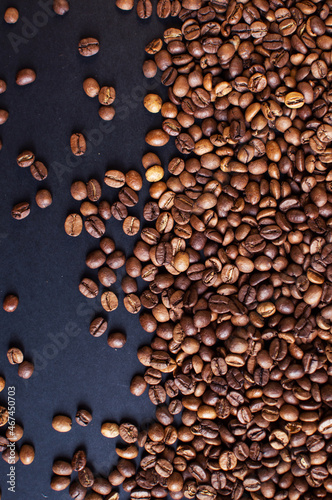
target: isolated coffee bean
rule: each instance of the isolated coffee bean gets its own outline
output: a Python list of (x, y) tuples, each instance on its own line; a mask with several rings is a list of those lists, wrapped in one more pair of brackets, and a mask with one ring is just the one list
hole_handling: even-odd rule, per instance
[(30, 171), (33, 177), (38, 181), (42, 181), (46, 179), (48, 175), (48, 171), (47, 168), (42, 162), (38, 161), (34, 161), (31, 165), (30, 167)]
[(138, 296), (134, 294), (128, 294), (124, 299), (124, 305), (127, 311), (132, 314), (136, 314), (140, 311), (141, 307), (141, 302)]
[(77, 450), (74, 454), (71, 462), (71, 466), (73, 471), (80, 471), (84, 469), (86, 465), (87, 460), (86, 453), (82, 450)]
[(34, 364), (28, 361), (23, 361), (23, 362), (19, 364), (18, 370), (18, 374), (21, 378), (25, 379), (29, 379), (33, 374), (34, 370)]
[(102, 86), (100, 90), (98, 97), (100, 104), (107, 106), (112, 105), (116, 97), (116, 92), (114, 88), (109, 86)]
[(99, 42), (96, 38), (90, 37), (86, 38), (81, 39), (78, 45), (78, 49), (80, 54), (85, 57), (89, 57), (94, 55), (98, 53), (99, 51)]
[(136, 426), (130, 423), (122, 423), (119, 428), (119, 433), (121, 438), (127, 443), (134, 443), (137, 441), (138, 435), (138, 430)]
[(11, 294), (7, 294), (9, 295), (6, 295), (3, 301), (3, 309), (7, 312), (14, 312), (17, 308), (19, 303), (19, 299), (17, 295)]
[(73, 469), (70, 463), (63, 460), (56, 460), (53, 464), (52, 469), (53, 473), (59, 475), (65, 476), (69, 476), (73, 473)]
[(79, 290), (85, 297), (90, 298), (94, 298), (98, 295), (99, 291), (98, 286), (94, 281), (88, 278), (84, 278), (79, 285)]
[(82, 409), (81, 409), (77, 411), (75, 418), (75, 420), (80, 426), (85, 427), (92, 421), (92, 416), (90, 412), (86, 410)]
[(108, 344), (111, 348), (118, 349), (124, 347), (124, 346), (126, 342), (126, 336), (124, 333), (118, 332), (112, 332), (114, 333), (110, 333), (108, 337)]
[(35, 156), (33, 152), (27, 150), (25, 151), (24, 151), (17, 156), (17, 163), (20, 167), (25, 168), (31, 166), (35, 160)]
[(26, 68), (19, 71), (16, 75), (16, 84), (20, 86), (24, 86), (33, 83), (36, 79), (36, 74), (34, 70)]
[(109, 170), (105, 173), (104, 182), (109, 186), (115, 188), (121, 188), (125, 183), (125, 174), (122, 172), (118, 170)]
[(54, 0), (53, 3), (53, 9), (55, 13), (59, 15), (63, 15), (69, 11), (69, 4), (67, 0)]
[(90, 97), (93, 98), (99, 95), (100, 87), (97, 81), (93, 78), (88, 78), (84, 80), (83, 85), (83, 89), (86, 94)]
[(79, 156), (83, 155), (86, 151), (87, 146), (86, 145), (86, 141), (82, 133), (74, 133), (73, 135), (72, 133), (70, 140), (70, 144), (72, 152), (75, 156)]
[(34, 461), (35, 455), (35, 451), (33, 446), (28, 444), (25, 444), (21, 446), (19, 454), (19, 457), (21, 461), (24, 465), (29, 465)]
[(82, 231), (83, 227), (83, 221), (80, 215), (78, 214), (71, 214), (67, 216), (64, 227), (65, 227), (65, 232), (70, 236), (76, 237), (80, 235)]
[(41, 208), (46, 208), (52, 204), (52, 197), (51, 193), (47, 190), (46, 189), (42, 189), (37, 192), (35, 197), (37, 205)]
[(95, 202), (99, 200), (101, 196), (101, 187), (99, 183), (96, 179), (90, 179), (87, 184), (87, 195), (90, 201)]
[(104, 422), (101, 427), (101, 431), (102, 435), (108, 438), (114, 438), (118, 436), (119, 436), (119, 427), (116, 423)]
[(14, 348), (10, 348), (7, 352), (7, 357), (9, 362), (13, 365), (22, 363), (24, 359), (24, 356), (21, 350), (18, 348), (12, 347)]
[(103, 318), (101, 317), (97, 317), (91, 322), (89, 331), (92, 336), (97, 337), (101, 336), (102, 335), (106, 332), (108, 325), (107, 321)]
[(14, 24), (18, 21), (19, 17), (19, 13), (17, 9), (13, 7), (8, 7), (10, 8), (7, 8), (4, 15), (4, 19), (6, 23), (10, 24)]
[(98, 113), (101, 119), (105, 121), (112, 121), (115, 115), (115, 109), (111, 106), (101, 106), (99, 109)]
[(71, 430), (72, 423), (71, 418), (63, 415), (58, 415), (54, 417), (52, 421), (52, 426), (55, 431), (63, 433)]
[(13, 218), (17, 220), (21, 220), (27, 217), (30, 213), (30, 206), (28, 202), (22, 202), (17, 204), (12, 208), (12, 209), (11, 213)]
[(92, 237), (97, 238), (101, 238), (104, 234), (106, 229), (104, 224), (100, 218), (94, 215), (90, 215), (92, 216), (87, 217), (85, 221), (84, 226), (86, 230)]

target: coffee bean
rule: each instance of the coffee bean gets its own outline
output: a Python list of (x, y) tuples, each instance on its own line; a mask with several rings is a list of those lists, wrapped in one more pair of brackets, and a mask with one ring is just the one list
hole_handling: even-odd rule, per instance
[(75, 418), (76, 421), (80, 426), (85, 427), (92, 421), (92, 416), (90, 412), (86, 410), (82, 409), (81, 409), (77, 411)]
[(30, 213), (30, 206), (28, 202), (22, 202), (17, 204), (12, 208), (12, 209), (11, 213), (13, 218), (17, 220), (21, 220), (27, 217)]
[(110, 255), (108, 257), (106, 261), (107, 265), (112, 269), (118, 269), (122, 267), (125, 263), (126, 259), (124, 254), (121, 250), (116, 250)]
[(103, 86), (100, 90), (98, 97), (100, 104), (107, 106), (111, 105), (114, 101), (116, 97), (116, 92), (114, 88), (113, 87)]
[(126, 235), (131, 236), (135, 235), (139, 232), (140, 226), (140, 222), (137, 218), (132, 216), (128, 216), (123, 222), (123, 230)]
[(75, 181), (71, 186), (71, 194), (74, 199), (79, 201), (84, 200), (87, 196), (87, 187), (85, 183), (81, 181)]
[(130, 391), (133, 395), (137, 396), (141, 396), (147, 388), (147, 384), (142, 376), (138, 375), (137, 375), (133, 377), (133, 378), (130, 385)]
[(153, 8), (152, 9), (152, 5), (151, 0), (138, 0), (137, 7), (137, 14), (139, 18), (144, 19), (151, 17)]
[(42, 181), (46, 179), (48, 175), (48, 171), (47, 168), (42, 162), (38, 161), (34, 161), (31, 165), (30, 167), (30, 171), (33, 177), (38, 181)]
[(125, 177), (125, 181), (128, 187), (134, 190), (135, 191), (140, 191), (142, 188), (142, 178), (140, 174), (136, 171), (135, 170), (131, 170), (126, 173)]
[(101, 304), (105, 311), (110, 312), (114, 311), (118, 306), (118, 299), (114, 293), (109, 291), (102, 293), (101, 300)]
[(4, 19), (6, 23), (10, 24), (14, 24), (18, 21), (19, 17), (19, 13), (17, 9), (13, 7), (8, 7), (10, 8), (7, 8), (4, 15)]
[(119, 198), (120, 202), (124, 204), (127, 207), (131, 207), (135, 206), (138, 202), (139, 199), (137, 193), (132, 189), (129, 187), (125, 186), (120, 190), (119, 194)]
[(148, 132), (145, 138), (146, 143), (150, 145), (150, 146), (159, 147), (166, 145), (168, 142), (170, 137), (167, 133), (160, 129), (156, 129), (149, 132)]
[(124, 298), (124, 305), (127, 311), (132, 314), (136, 314), (140, 311), (141, 307), (141, 302), (139, 298), (139, 297), (134, 294), (131, 293)]
[(8, 421), (9, 416), (7, 408), (0, 406), (0, 427), (5, 426)]
[(7, 294), (9, 295), (6, 295), (3, 301), (3, 309), (7, 312), (14, 312), (17, 308), (19, 303), (19, 299), (17, 295), (11, 294)]
[(5, 124), (9, 116), (9, 112), (3, 109), (0, 109), (0, 125)]
[(106, 422), (102, 425), (101, 430), (102, 435), (103, 435), (108, 438), (114, 438), (118, 436), (119, 436), (119, 427), (116, 423), (112, 423)]
[(134, 6), (134, 0), (116, 0), (116, 6), (120, 9), (126, 11), (127, 11), (131, 10)]
[[(154, 78), (156, 75), (157, 71), (157, 67), (156, 63), (152, 60), (146, 60), (143, 65), (143, 73), (146, 78)], [(140, 1), (142, 0), (138, 0)]]
[(35, 197), (37, 205), (41, 208), (46, 208), (52, 204), (52, 197), (51, 193), (47, 190), (46, 189), (42, 189), (37, 192)]
[(35, 455), (35, 451), (33, 446), (28, 444), (24, 444), (21, 448), (19, 453), (19, 457), (21, 461), (24, 465), (29, 465), (34, 461)]
[(93, 474), (89, 468), (87, 467), (86, 467), (83, 469), (78, 471), (78, 477), (79, 481), (83, 487), (88, 488), (92, 487), (94, 483), (94, 478)]
[(24, 86), (30, 84), (34, 82), (36, 78), (36, 74), (34, 70), (26, 68), (19, 71), (16, 75), (16, 84), (20, 86)]
[(93, 98), (99, 95), (100, 87), (97, 81), (93, 78), (88, 78), (84, 80), (83, 85), (83, 89), (87, 96)]
[(63, 415), (58, 415), (54, 417), (52, 421), (52, 428), (58, 432), (64, 433), (67, 432), (71, 430), (72, 423), (71, 418)]
[(35, 160), (35, 156), (33, 152), (29, 151), (24, 151), (18, 155), (17, 158), (17, 164), (21, 167), (25, 168), (31, 166)]
[(87, 184), (87, 195), (90, 201), (95, 202), (99, 200), (101, 196), (101, 187), (98, 181), (94, 179), (90, 179)]
[(126, 178), (124, 173), (118, 170), (110, 170), (105, 173), (104, 182), (109, 186), (115, 188), (120, 188), (124, 186)]
[(113, 348), (116, 349), (122, 348), (125, 345), (126, 341), (126, 335), (120, 332), (114, 332), (110, 334), (108, 338), (108, 345)]
[(101, 317), (97, 317), (91, 322), (90, 327), (90, 334), (95, 337), (98, 337), (104, 334), (107, 329), (108, 325), (107, 321), (103, 318)]
[(82, 231), (83, 227), (83, 222), (81, 216), (78, 214), (71, 214), (66, 218), (65, 225), (65, 232), (70, 236), (76, 237), (80, 235)]
[(7, 356), (8, 360), (12, 365), (17, 364), (19, 364), (23, 362), (24, 358), (22, 351), (18, 348), (12, 347), (14, 348), (10, 348), (7, 352)]
[(69, 476), (73, 473), (73, 469), (70, 463), (62, 460), (56, 460), (53, 464), (52, 469), (53, 473), (57, 475), (65, 476)]
[(53, 9), (55, 13), (59, 15), (63, 15), (69, 11), (69, 4), (67, 0), (54, 0), (53, 3)]
[(21, 378), (25, 379), (29, 379), (32, 375), (34, 371), (34, 366), (31, 362), (27, 361), (23, 361), (23, 362), (19, 364), (18, 370), (18, 374)]
[(162, 105), (162, 101), (161, 97), (155, 94), (147, 94), (145, 98), (144, 99), (144, 105), (147, 110), (152, 113), (158, 113), (161, 109)]
[(52, 490), (57, 491), (62, 491), (66, 489), (69, 486), (70, 482), (70, 478), (66, 476), (58, 476), (56, 475), (52, 478), (50, 486)]
[(85, 221), (84, 226), (86, 230), (92, 237), (97, 238), (101, 238), (104, 234), (106, 229), (104, 224), (101, 220), (101, 219), (94, 215), (90, 215)]
[(111, 106), (102, 106), (99, 108), (99, 112), (98, 112), (101, 119), (105, 121), (112, 121), (115, 115), (115, 109)]
[(81, 39), (78, 45), (78, 49), (80, 54), (85, 57), (89, 57), (94, 55), (98, 53), (99, 51), (99, 42), (96, 38), (90, 37), (86, 38)]
[(86, 278), (84, 278), (81, 282), (79, 286), (79, 290), (85, 297), (90, 298), (94, 298), (98, 295), (99, 291), (98, 286), (93, 280)]
[(98, 272), (98, 278), (101, 284), (106, 287), (109, 287), (117, 281), (116, 273), (107, 267), (102, 267)]
[(136, 426), (130, 423), (122, 423), (119, 428), (119, 433), (121, 438), (127, 443), (134, 443), (137, 441), (138, 435), (138, 430)]
[(71, 135), (70, 141), (70, 145), (72, 153), (76, 156), (81, 156), (85, 154), (87, 146), (86, 145), (86, 141), (82, 133), (75, 133)]

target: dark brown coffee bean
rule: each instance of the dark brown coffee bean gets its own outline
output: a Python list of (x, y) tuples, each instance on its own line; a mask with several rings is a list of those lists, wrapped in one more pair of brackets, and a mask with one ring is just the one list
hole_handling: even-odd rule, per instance
[(111, 333), (108, 338), (108, 344), (111, 348), (118, 349), (124, 347), (124, 346), (126, 343), (126, 335), (120, 332), (113, 332), (115, 333)]
[(151, 0), (138, 0), (137, 7), (137, 14), (139, 18), (144, 19), (151, 17), (152, 13), (152, 5)]
[(35, 160), (35, 156), (33, 152), (29, 151), (24, 151), (18, 155), (17, 159), (17, 163), (20, 167), (25, 168), (31, 166)]
[(17, 308), (19, 303), (19, 299), (17, 295), (11, 294), (7, 294), (9, 295), (6, 295), (3, 301), (3, 309), (7, 312), (14, 312)]
[(17, 204), (12, 208), (12, 209), (11, 213), (13, 218), (17, 220), (21, 220), (27, 217), (30, 213), (30, 206), (28, 202), (22, 202)]
[(94, 298), (98, 295), (99, 291), (98, 286), (93, 280), (86, 278), (84, 278), (81, 282), (79, 286), (79, 290), (85, 297), (90, 298)]
[(82, 133), (75, 133), (73, 135), (72, 133), (70, 140), (70, 144), (72, 152), (75, 156), (80, 156), (85, 154), (87, 148), (86, 143), (86, 141)]
[(120, 437), (127, 443), (135, 443), (137, 440), (138, 436), (138, 432), (137, 427), (132, 424), (128, 423), (124, 423), (120, 425), (119, 429)]
[(108, 312), (114, 311), (118, 306), (118, 299), (114, 293), (110, 291), (109, 291), (102, 293), (101, 299), (101, 303), (103, 308)]
[(35, 71), (31, 69), (26, 68), (21, 70), (16, 74), (16, 84), (20, 86), (24, 86), (33, 83), (36, 79), (36, 73)]
[(65, 225), (65, 232), (70, 236), (76, 237), (80, 235), (82, 231), (83, 227), (83, 221), (80, 215), (78, 214), (71, 214), (66, 218)]
[(99, 51), (99, 42), (96, 38), (90, 37), (86, 38), (81, 39), (78, 45), (78, 49), (80, 54), (85, 57), (89, 57), (94, 55), (98, 53)]
[(140, 222), (138, 218), (132, 216), (128, 216), (123, 222), (123, 230), (126, 235), (131, 236), (135, 235), (139, 232), (140, 226)]
[(47, 168), (42, 162), (38, 161), (34, 161), (34, 163), (32, 163), (30, 167), (30, 171), (33, 177), (38, 181), (42, 181), (46, 179), (48, 175), (48, 171)]
[(115, 100), (116, 96), (116, 92), (114, 88), (113, 87), (103, 86), (100, 90), (98, 97), (100, 103), (104, 106), (110, 106)]
[(44, 189), (37, 191), (35, 199), (37, 204), (40, 208), (46, 208), (52, 204), (52, 197), (51, 193), (47, 190), (45, 189)]
[(106, 332), (108, 325), (107, 321), (103, 318), (101, 317), (97, 317), (91, 322), (90, 327), (90, 334), (95, 337), (98, 337), (102, 335)]
[(134, 294), (131, 293), (124, 298), (124, 305), (127, 311), (132, 314), (136, 314), (140, 311), (141, 307), (141, 302), (139, 298), (139, 297)]
[(101, 220), (101, 219), (94, 215), (90, 215), (85, 221), (84, 226), (86, 230), (89, 234), (95, 238), (101, 238), (104, 234), (106, 229), (104, 224)]

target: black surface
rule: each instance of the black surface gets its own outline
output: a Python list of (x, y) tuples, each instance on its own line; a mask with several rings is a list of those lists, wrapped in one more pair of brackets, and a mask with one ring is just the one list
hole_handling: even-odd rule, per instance
[[(84, 299), (77, 289), (82, 276), (97, 275), (85, 267), (85, 255), (98, 246), (98, 241), (85, 233), (77, 238), (69, 238), (62, 227), (67, 214), (78, 211), (80, 204), (71, 198), (70, 185), (74, 180), (94, 177), (102, 181), (105, 171), (112, 167), (128, 170), (134, 167), (142, 173), (141, 156), (146, 150), (144, 139), (145, 132), (161, 122), (160, 116), (151, 115), (142, 107), (143, 96), (151, 90), (162, 92), (157, 80), (145, 80), (141, 68), (145, 57), (144, 46), (153, 38), (161, 35), (166, 26), (175, 21), (162, 22), (154, 16), (148, 21), (141, 22), (134, 11), (126, 13), (117, 10), (114, 0), (72, 0), (70, 12), (63, 17), (41, 13), (43, 4), (49, 11), (52, 1), (20, 0), (0, 3), (0, 77), (7, 81), (7, 92), (0, 96), (0, 108), (8, 109), (10, 115), (7, 123), (0, 127), (3, 148), (0, 154), (1, 188), (0, 207), (1, 301), (8, 292), (18, 293), (20, 300), (16, 313), (8, 314), (1, 309), (0, 366), (7, 385), (0, 395), (0, 404), (6, 404), (8, 386), (16, 386), (16, 421), (24, 425), (24, 435), (17, 448), (27, 441), (33, 443), (36, 451), (35, 461), (31, 466), (16, 465), (16, 493), (8, 492), (6, 482), (9, 465), (0, 459), (2, 499), (69, 499), (68, 492), (56, 493), (49, 488), (53, 460), (60, 457), (69, 458), (78, 447), (84, 446), (94, 471), (107, 475), (116, 461), (114, 449), (117, 440), (109, 440), (100, 435), (100, 425), (106, 420), (118, 422), (129, 419), (143, 425), (153, 418), (155, 409), (146, 395), (137, 399), (129, 393), (129, 384), (132, 376), (143, 371), (136, 354), (137, 347), (149, 341), (150, 336), (140, 328), (138, 317), (126, 313), (122, 303), (121, 279), (125, 269), (117, 272), (118, 280), (112, 289), (118, 294), (120, 306), (116, 312), (109, 315), (109, 331), (121, 329), (127, 333), (127, 345), (117, 352), (107, 346), (107, 335), (93, 339), (88, 330), (90, 321), (100, 309), (100, 296), (95, 300)], [(99, 100), (87, 98), (82, 89), (83, 80), (89, 76), (95, 77), (101, 85), (114, 85), (117, 93), (115, 105), (117, 114), (110, 126), (98, 117)], [(51, 428), (52, 417), (60, 412), (73, 417), (79, 406), (91, 408), (94, 420), (86, 429), (74, 424), (69, 434), (59, 434)], [(46, 182), (40, 183), (33, 179), (29, 170), (19, 168), (16, 163), (17, 154), (27, 147), (50, 168)], [(37, 367), (34, 375), (28, 382), (18, 378), (16, 367), (9, 364), (5, 353), (11, 345), (21, 346), (27, 359), (32, 359)], [(69, 140), (73, 131), (80, 131), (91, 137), (92, 147), (88, 154), (78, 160), (70, 153)], [(123, 235), (120, 223), (112, 219), (107, 225), (107, 234), (116, 240), (117, 247), (129, 255), (135, 240)], [(77, 51), (78, 40), (87, 36), (96, 36), (100, 42), (100, 53), (93, 57), (84, 59)], [(23, 67), (31, 67), (37, 71), (37, 80), (29, 86), (19, 88), (15, 83), (15, 73)], [(18, 222), (9, 215), (13, 204), (22, 201), (31, 201), (31, 215), (26, 219)], [(37, 189), (49, 188), (53, 195), (53, 205), (45, 210), (38, 208), (34, 200)], [(1, 19), (7, 6), (17, 6), (21, 17), (16, 25), (8, 25)], [(145, 183), (137, 210), (131, 210), (132, 214), (142, 213), (143, 206), (148, 197), (149, 186)], [(113, 200), (117, 192), (103, 185), (103, 199)], [(40, 27), (28, 33), (26, 29), (29, 22)], [(165, 159), (174, 146), (170, 145), (160, 155)], [(14, 51), (13, 34), (22, 38)], [(111, 127), (107, 132), (101, 132), (101, 125)]]

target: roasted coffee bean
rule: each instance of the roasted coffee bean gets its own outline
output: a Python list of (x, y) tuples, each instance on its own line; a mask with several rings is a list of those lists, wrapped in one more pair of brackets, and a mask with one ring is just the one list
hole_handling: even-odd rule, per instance
[(17, 295), (11, 294), (7, 294), (9, 295), (6, 295), (3, 301), (3, 309), (7, 312), (14, 312), (17, 308), (19, 303), (19, 299)]
[(58, 432), (64, 433), (70, 431), (72, 426), (72, 422), (71, 418), (63, 415), (58, 415), (53, 418), (52, 423), (52, 427)]
[(87, 148), (86, 141), (82, 133), (75, 133), (71, 135), (70, 141), (70, 145), (72, 152), (75, 156), (80, 156), (85, 154)]
[(96, 38), (90, 37), (86, 38), (81, 39), (78, 45), (78, 49), (80, 54), (85, 57), (89, 57), (94, 55), (98, 53), (99, 51), (99, 42)]
[(119, 199), (121, 203), (127, 207), (131, 207), (135, 206), (138, 202), (138, 196), (136, 192), (132, 189), (129, 187), (125, 186), (120, 190), (119, 195)]
[(124, 423), (120, 425), (119, 430), (120, 437), (127, 443), (134, 443), (137, 441), (138, 435), (138, 431), (136, 426), (130, 423)]
[(88, 78), (84, 80), (83, 85), (83, 89), (86, 94), (90, 97), (93, 98), (99, 95), (100, 87), (97, 81), (93, 78)]
[(118, 299), (114, 293), (110, 291), (109, 291), (102, 293), (101, 300), (101, 304), (105, 311), (110, 312), (115, 310), (118, 306)]
[(152, 5), (151, 0), (138, 0), (137, 7), (137, 14), (139, 18), (144, 19), (151, 17), (153, 8)]
[(106, 229), (104, 224), (101, 220), (101, 219), (94, 215), (90, 215), (92, 216), (87, 217), (85, 221), (84, 226), (86, 230), (89, 234), (95, 238), (101, 238), (104, 234)]
[(19, 364), (23, 362), (24, 357), (22, 351), (18, 348), (12, 347), (14, 348), (10, 348), (7, 352), (7, 357), (10, 364)]
[(66, 489), (70, 484), (70, 478), (66, 476), (59, 476), (55, 475), (52, 479), (50, 485), (51, 489), (55, 491), (62, 491)]
[(116, 0), (116, 5), (119, 9), (127, 11), (132, 9), (134, 6), (134, 0)]
[(105, 319), (101, 317), (97, 317), (91, 322), (90, 327), (90, 334), (95, 337), (98, 337), (104, 334), (107, 329), (108, 324), (106, 320)]
[(35, 156), (33, 152), (29, 151), (24, 151), (18, 155), (17, 158), (17, 163), (20, 167), (25, 168), (31, 166), (35, 160)]
[(29, 379), (33, 374), (34, 370), (34, 364), (28, 361), (24, 361), (19, 365), (18, 370), (18, 374), (21, 378), (25, 379)]
[(141, 307), (141, 302), (138, 296), (132, 293), (125, 296), (124, 301), (124, 305), (127, 311), (132, 314), (136, 314), (140, 311)]
[(101, 187), (98, 181), (94, 179), (90, 179), (87, 184), (87, 195), (90, 201), (95, 202), (99, 200), (101, 196)]
[(52, 197), (51, 193), (47, 190), (45, 189), (44, 189), (37, 191), (35, 199), (37, 204), (40, 208), (46, 208), (52, 204)]
[(82, 409), (81, 409), (77, 411), (75, 418), (76, 421), (80, 426), (85, 427), (92, 421), (92, 416), (90, 412), (86, 410)]
[(78, 214), (70, 214), (66, 219), (64, 227), (65, 227), (65, 232), (70, 236), (76, 237), (80, 235), (82, 231), (83, 227), (83, 221), (80, 215)]
[(6, 23), (10, 24), (14, 24), (18, 21), (19, 17), (19, 13), (17, 9), (13, 7), (8, 7), (10, 8), (7, 8), (4, 14), (4, 19)]
[(69, 11), (69, 4), (67, 0), (53, 0), (53, 9), (55, 13), (59, 15), (63, 15)]
[(90, 298), (94, 298), (98, 295), (99, 291), (98, 286), (94, 281), (88, 278), (84, 278), (81, 282), (79, 286), (79, 290), (85, 297)]
[(38, 181), (42, 181), (46, 179), (48, 175), (48, 171), (47, 168), (42, 162), (38, 161), (34, 161), (31, 165), (30, 167), (30, 171), (33, 177)]
[(30, 206), (28, 202), (22, 202), (17, 204), (12, 208), (12, 209), (11, 213), (13, 218), (17, 220), (21, 220), (27, 217), (30, 213)]
[(114, 88), (112, 87), (104, 86), (100, 89), (98, 97), (100, 104), (104, 105), (105, 106), (110, 106), (115, 100), (116, 96), (116, 92)]
[(121, 348), (125, 345), (126, 341), (126, 336), (124, 333), (118, 332), (114, 332), (110, 334), (108, 338), (108, 345), (113, 348), (116, 349)]
[(135, 235), (139, 232), (140, 226), (140, 222), (138, 218), (132, 216), (128, 216), (123, 222), (123, 230), (126, 235), (131, 236)]
[(26, 68), (21, 70), (16, 74), (16, 84), (20, 86), (24, 86), (33, 83), (36, 79), (36, 73), (35, 71), (31, 69)]

